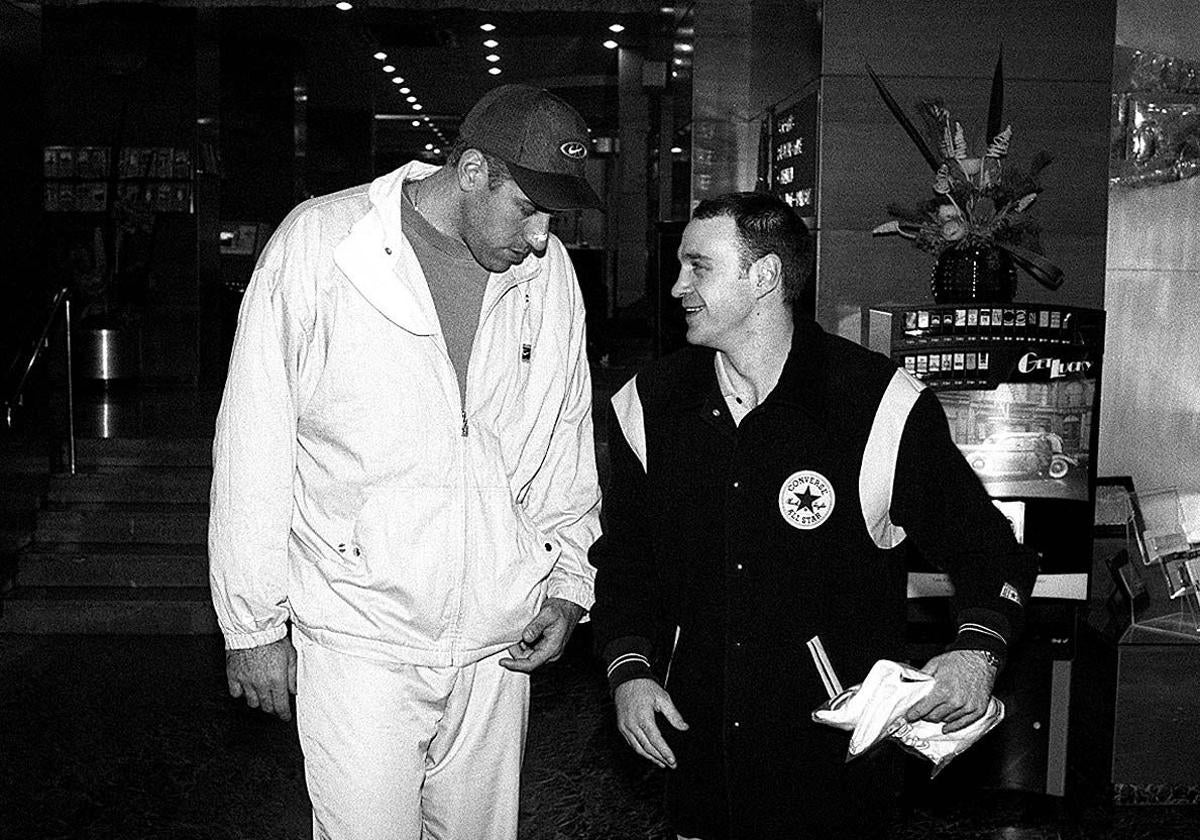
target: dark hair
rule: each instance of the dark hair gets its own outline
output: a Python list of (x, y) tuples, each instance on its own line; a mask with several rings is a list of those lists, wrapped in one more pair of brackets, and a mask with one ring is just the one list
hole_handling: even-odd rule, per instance
[(503, 160), (483, 151), (459, 138), (451, 147), (447, 156), (447, 165), (456, 167), (462, 155), (467, 149), (474, 148), (481, 153), (488, 167), (488, 189), (495, 190), (506, 182), (512, 180), (508, 167)]
[(782, 289), (784, 303), (794, 304), (801, 298), (811, 276), (811, 238), (806, 224), (787, 204), (773, 194), (761, 192), (726, 193), (700, 202), (693, 212), (692, 219), (708, 219), (726, 216), (734, 220), (739, 240), (739, 254), (743, 271), (761, 257), (772, 253), (778, 256), (782, 265)]

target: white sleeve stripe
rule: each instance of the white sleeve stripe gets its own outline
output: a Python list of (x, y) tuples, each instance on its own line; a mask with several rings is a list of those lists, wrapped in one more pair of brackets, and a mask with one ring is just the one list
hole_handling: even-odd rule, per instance
[(633, 662), (645, 665), (648, 669), (650, 665), (648, 658), (643, 655), (635, 653), (628, 653), (620, 656), (613, 660), (608, 667), (606, 673), (606, 677), (611, 677), (612, 673), (620, 666)]
[(1007, 641), (1003, 635), (993, 629), (977, 623), (968, 622), (960, 625), (958, 629), (959, 634), (968, 631), (980, 633), (994, 638), (1007, 645)]
[(636, 385), (636, 376), (627, 383), (610, 399), (624, 437), (626, 441), (637, 457), (645, 472), (647, 468), (646, 439), (643, 411)]
[(893, 375), (878, 406), (863, 455), (859, 479), (859, 491), (865, 525), (876, 545), (885, 549), (896, 547), (905, 539), (905, 531), (890, 520), (890, 510), (894, 489), (895, 473), (901, 439), (910, 413), (925, 385), (902, 369), (898, 369)]

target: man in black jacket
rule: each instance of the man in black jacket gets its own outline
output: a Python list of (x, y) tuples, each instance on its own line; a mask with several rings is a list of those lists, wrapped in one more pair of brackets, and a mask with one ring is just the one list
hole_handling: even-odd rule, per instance
[(882, 835), (897, 788), (895, 751), (879, 749), (845, 764), (847, 734), (812, 723), (810, 714), (827, 696), (805, 646), (819, 636), (834, 668), (846, 680), (862, 679), (876, 660), (903, 658), (906, 580), (901, 543), (910, 536), (923, 555), (948, 572), (956, 586), (958, 633), (951, 646), (924, 666), (936, 688), (908, 714), (960, 730), (981, 717), (1036, 576), (1036, 559), (1021, 547), (950, 438), (946, 419), (934, 395), (885, 357), (823, 332), (814, 322), (793, 317), (793, 305), (807, 281), (809, 238), (805, 226), (783, 202), (766, 194), (740, 192), (700, 203), (678, 250), (682, 270), (671, 292), (684, 308), (689, 347), (648, 367), (613, 396), (609, 419), (612, 482), (605, 498), (604, 535), (588, 555), (598, 571), (593, 631), (614, 692), (619, 729), (635, 751), (669, 772), (667, 787), (668, 816), (680, 838), (778, 840)]

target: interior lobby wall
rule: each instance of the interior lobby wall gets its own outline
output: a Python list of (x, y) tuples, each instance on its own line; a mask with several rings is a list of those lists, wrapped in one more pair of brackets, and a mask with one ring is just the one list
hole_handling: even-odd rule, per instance
[[(1185, 180), (1133, 189), (1113, 189), (1109, 203), (1107, 267), (1105, 299), (1108, 314), (1101, 410), (1099, 474), (1132, 476), (1139, 492), (1172, 485), (1200, 491), (1200, 316), (1200, 243), (1200, 176)], [(1118, 0), (1116, 44), (1166, 54), (1192, 62), (1200, 61), (1200, 25), (1193, 0)]]

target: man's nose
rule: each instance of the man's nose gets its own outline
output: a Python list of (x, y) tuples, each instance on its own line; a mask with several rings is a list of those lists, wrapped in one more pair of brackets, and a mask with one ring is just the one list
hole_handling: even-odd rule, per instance
[(540, 212), (530, 218), (526, 228), (526, 240), (534, 250), (541, 251), (546, 247), (548, 240), (550, 216), (548, 213)]
[(686, 281), (682, 270), (670, 290), (671, 296), (678, 299), (682, 299), (690, 290), (690, 286)]

